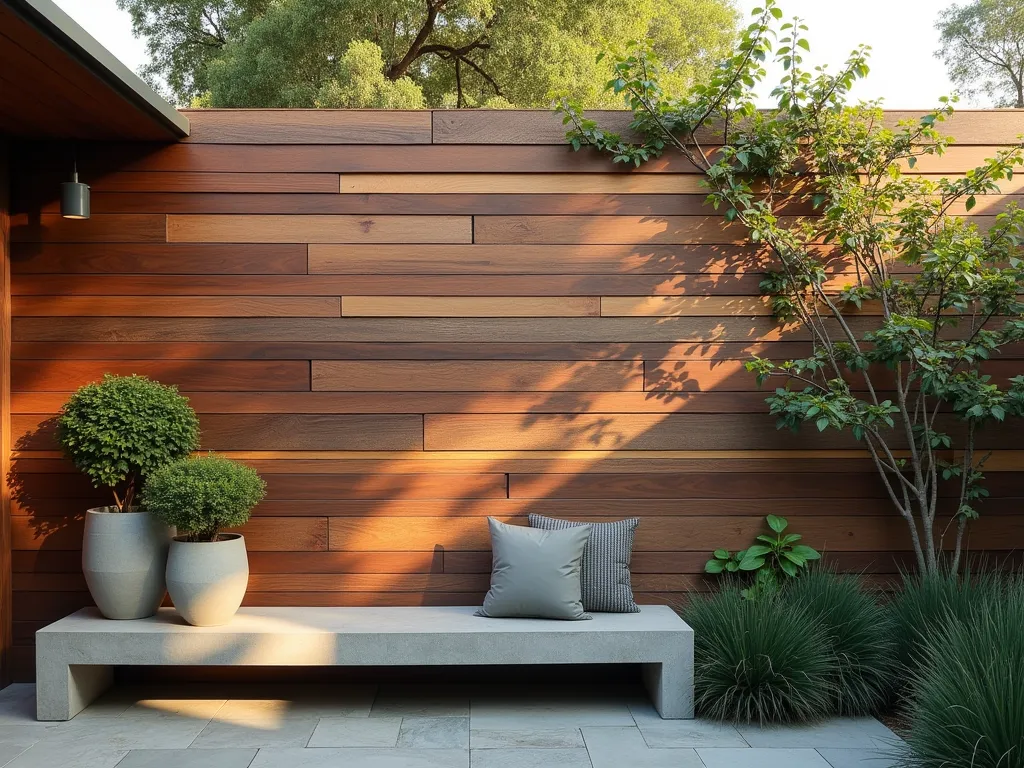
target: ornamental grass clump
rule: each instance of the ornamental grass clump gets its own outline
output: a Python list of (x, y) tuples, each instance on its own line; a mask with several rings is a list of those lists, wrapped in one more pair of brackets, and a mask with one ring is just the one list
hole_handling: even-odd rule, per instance
[(834, 707), (836, 692), (831, 653), (826, 635), (804, 607), (783, 599), (781, 592), (766, 593), (753, 600), (743, 600), (736, 589), (724, 589), (710, 596), (695, 598), (682, 614), (694, 631), (696, 708), (699, 715), (713, 719), (763, 724), (807, 721), (827, 715)]
[(832, 660), (834, 695), (832, 710), (835, 714), (846, 716), (866, 715), (875, 712), (886, 703), (896, 668), (892, 620), (887, 612), (861, 585), (855, 576), (841, 575), (819, 568), (812, 568), (801, 577), (786, 584), (786, 600), (805, 609), (814, 623), (821, 627), (824, 632)]
[(1024, 600), (1024, 582), (1018, 577), (1007, 584), (1002, 599), (990, 602), (982, 601), (967, 609), (963, 620), (952, 619), (932, 628), (921, 647), (921, 664), (913, 676), (907, 753), (903, 763), (911, 768), (931, 768), (936, 765), (951, 768), (1024, 768)]
[(952, 623), (969, 623), (974, 612), (988, 610), (1003, 601), (1005, 577), (997, 572), (968, 572), (962, 575), (945, 569), (935, 574), (923, 575), (904, 574), (900, 591), (888, 605), (896, 647), (896, 658), (900, 673), (896, 679), (906, 682), (917, 673), (923, 658), (923, 648), (929, 638)]
[(247, 522), (253, 509), (265, 496), (266, 487), (256, 470), (215, 453), (176, 461), (157, 470), (149, 478), (143, 494), (143, 507), (169, 525), (177, 527), (179, 535), (189, 542), (217, 542), (221, 529), (239, 527)]
[(187, 399), (178, 393), (176, 387), (161, 384), (139, 375), (121, 376), (106, 374), (101, 382), (90, 383), (78, 389), (63, 407), (57, 422), (57, 438), (64, 452), (77, 468), (88, 476), (96, 488), (105, 486), (111, 489), (117, 512), (131, 511), (141, 485), (160, 467), (187, 456), (199, 447), (199, 421)]

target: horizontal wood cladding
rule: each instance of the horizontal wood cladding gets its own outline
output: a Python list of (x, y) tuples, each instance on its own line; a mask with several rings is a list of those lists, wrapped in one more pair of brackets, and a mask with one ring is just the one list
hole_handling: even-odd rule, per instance
[(167, 217), (166, 236), (168, 242), (286, 243), (467, 243), (472, 241), (472, 219), (467, 216), (434, 216), (430, 217), (389, 215), (366, 217), (347, 215), (172, 215)]
[(191, 125), (190, 135), (184, 141), (189, 143), (232, 144), (430, 144), (432, 131), (431, 112), (423, 110), (315, 110), (297, 109), (271, 110), (233, 110), (183, 110)]
[[(872, 586), (885, 586), (913, 563), (906, 526), (894, 511), (864, 446), (843, 433), (778, 431), (746, 363), (752, 355), (783, 361), (812, 353), (806, 330), (774, 321), (758, 288), (773, 259), (707, 206), (697, 170), (672, 152), (636, 170), (564, 145), (564, 125), (549, 111), (189, 110), (193, 135), (174, 145), (85, 142), (78, 147), (78, 171), (93, 190), (93, 217), (87, 221), (62, 220), (56, 193), (72, 162), (70, 147), (30, 142), (15, 146), (11, 260), (13, 313), (11, 363), (14, 662), (19, 680), (31, 680), (34, 631), (90, 602), (80, 567), (84, 509), (109, 501), (57, 450), (55, 418), (74, 389), (107, 373), (144, 375), (178, 387), (199, 414), (203, 450), (217, 450), (260, 471), (269, 491), (242, 531), (250, 555), (249, 605), (473, 605), (483, 598), (491, 565), (486, 517), (524, 525), (531, 512), (586, 522), (640, 517), (631, 573), (639, 602), (679, 603), (709, 585), (702, 571), (710, 550), (748, 547), (768, 511), (779, 512), (838, 569), (857, 572)], [(1024, 562), (1024, 456), (1014, 424), (980, 434), (988, 491), (967, 545), (1013, 564)], [(942, 156), (921, 156), (914, 174), (962, 176), (1019, 134), (1021, 111), (960, 112), (941, 127), (960, 141)], [(979, 199), (970, 216), (983, 228), (1024, 196), (1024, 173)], [(985, 368), (998, 382), (1021, 372), (1024, 345), (1019, 343)], [(854, 280), (848, 264), (822, 244), (830, 291)], [(794, 186), (777, 200), (780, 217), (814, 215)], [(940, 525), (956, 512), (956, 483), (939, 489)], [(603, 111), (594, 115), (605, 127), (628, 131), (629, 114)], [(848, 320), (857, 335), (877, 327), (871, 306)], [(943, 429), (963, 428), (949, 413), (939, 413)], [(887, 125), (919, 114), (887, 112)], [(701, 133), (713, 154), (716, 126)]]
[(389, 361), (372, 362), (350, 361), (312, 361), (312, 389), (323, 391), (348, 391), (365, 392), (398, 390), (455, 392), (590, 391), (638, 390), (643, 388), (643, 364), (638, 362), (614, 361), (568, 363), (556, 362), (487, 361)]

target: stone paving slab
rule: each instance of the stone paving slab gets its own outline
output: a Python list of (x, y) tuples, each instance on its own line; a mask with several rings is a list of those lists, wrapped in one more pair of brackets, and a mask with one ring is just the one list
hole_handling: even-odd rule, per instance
[(705, 748), (696, 751), (706, 768), (831, 768), (829, 764), (815, 749), (765, 748)]
[(258, 752), (254, 749), (162, 750), (133, 750), (118, 764), (116, 768), (248, 768)]
[(465, 750), (428, 750), (343, 748), (339, 749), (310, 748), (306, 749), (261, 749), (249, 768), (469, 768), (469, 752)]
[(882, 750), (844, 749), (832, 749), (818, 748), (818, 752), (824, 757), (833, 768), (897, 768), (900, 764), (898, 757), (898, 749), (894, 748)]
[(785, 748), (840, 748), (877, 750), (892, 746), (895, 738), (891, 731), (873, 717), (839, 718), (816, 724), (794, 726), (761, 728), (755, 725), (738, 725), (737, 730), (752, 747)]

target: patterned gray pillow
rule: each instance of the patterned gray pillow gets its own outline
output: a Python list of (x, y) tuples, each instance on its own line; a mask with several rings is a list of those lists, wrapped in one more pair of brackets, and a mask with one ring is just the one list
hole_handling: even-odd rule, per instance
[(584, 550), (581, 571), (582, 602), (585, 610), (597, 612), (630, 613), (641, 612), (632, 592), (630, 566), (635, 530), (639, 522), (639, 517), (606, 523), (584, 523), (550, 518), (537, 514), (529, 514), (530, 527), (548, 530), (558, 530), (587, 525), (591, 528), (588, 542)]

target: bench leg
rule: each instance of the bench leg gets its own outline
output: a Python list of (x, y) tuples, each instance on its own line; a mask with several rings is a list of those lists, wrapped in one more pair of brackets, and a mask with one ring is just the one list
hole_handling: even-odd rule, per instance
[(668, 662), (643, 664), (643, 679), (655, 708), (663, 719), (692, 719), (694, 715), (694, 688), (693, 665), (677, 660)]
[(37, 719), (41, 721), (63, 721), (73, 718), (113, 684), (113, 667), (98, 665), (72, 665), (49, 663), (37, 665), (36, 678)]

